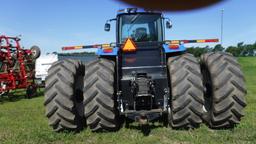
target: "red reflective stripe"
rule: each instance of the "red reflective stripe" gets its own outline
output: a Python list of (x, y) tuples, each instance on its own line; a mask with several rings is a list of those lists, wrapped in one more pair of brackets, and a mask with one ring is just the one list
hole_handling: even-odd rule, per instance
[(205, 42), (219, 42), (219, 40), (217, 39), (209, 39), (205, 40)]
[(189, 43), (191, 41), (187, 40), (183, 40), (182, 42), (185, 43)]
[(71, 50), (75, 49), (75, 47), (63, 47), (62, 50)]

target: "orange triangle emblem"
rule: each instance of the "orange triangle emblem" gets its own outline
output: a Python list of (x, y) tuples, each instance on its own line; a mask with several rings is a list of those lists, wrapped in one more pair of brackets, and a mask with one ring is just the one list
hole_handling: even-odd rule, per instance
[(135, 43), (134, 42), (131, 38), (127, 38), (127, 39), (122, 49), (124, 53), (125, 52), (135, 52), (137, 48), (136, 47)]

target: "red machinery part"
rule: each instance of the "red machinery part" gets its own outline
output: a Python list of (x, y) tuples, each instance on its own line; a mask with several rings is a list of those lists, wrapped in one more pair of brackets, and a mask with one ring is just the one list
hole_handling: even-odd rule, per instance
[(21, 48), (19, 41), (20, 39), (16, 37), (0, 36), (0, 58), (1, 62), (0, 67), (0, 94), (5, 92), (8, 91), (21, 88), (27, 88), (31, 85), (33, 85), (34, 77), (34, 69), (28, 66), (28, 65), (33, 63), (33, 59), (31, 57), (31, 50), (25, 50)]

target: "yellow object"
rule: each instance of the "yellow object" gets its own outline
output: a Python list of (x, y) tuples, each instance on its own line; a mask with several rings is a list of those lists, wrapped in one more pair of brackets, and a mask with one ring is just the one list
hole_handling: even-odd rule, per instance
[(133, 43), (132, 39), (128, 38), (126, 41), (122, 50), (124, 51), (122, 52), (135, 52), (136, 50), (136, 46), (134, 42)]
[(84, 47), (82, 46), (76, 46), (73, 48), (78, 49), (82, 49)]
[(181, 42), (178, 40), (173, 40), (172, 39), (171, 44), (179, 44)]
[(110, 47), (110, 44), (102, 44), (102, 47)]
[(204, 40), (197, 40), (197, 43), (204, 43), (206, 41)]

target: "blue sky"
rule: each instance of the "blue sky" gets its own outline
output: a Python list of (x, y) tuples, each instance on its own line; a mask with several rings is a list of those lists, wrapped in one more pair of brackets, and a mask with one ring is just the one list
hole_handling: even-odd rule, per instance
[[(112, 0), (1, 0), (0, 7), (1, 11), (0, 22), (0, 34), (2, 34), (13, 36), (22, 35), (22, 44), (27, 48), (31, 47), (33, 44), (40, 46), (43, 52), (61, 51), (61, 46), (80, 45), (102, 43), (109, 43), (115, 41), (115, 34), (114, 23), (112, 23), (112, 28), (111, 32), (104, 32), (104, 25), (107, 19), (114, 18), (117, 10), (123, 8), (131, 6)], [(226, 1), (217, 5), (204, 9), (187, 12), (183, 12), (179, 13), (175, 12), (165, 12), (165, 16), (171, 18), (173, 25), (172, 29), (166, 31), (166, 39), (175, 39), (220, 38), (220, 19), (221, 9), (225, 9), (224, 16), (224, 32), (223, 45), (226, 46), (235, 45), (239, 42), (252, 43), (256, 41), (256, 0), (226, 0)], [(205, 45), (200, 44), (199, 46)]]

